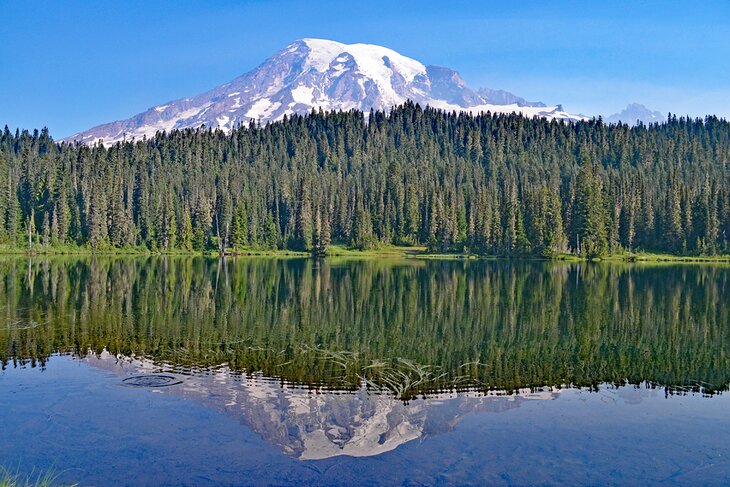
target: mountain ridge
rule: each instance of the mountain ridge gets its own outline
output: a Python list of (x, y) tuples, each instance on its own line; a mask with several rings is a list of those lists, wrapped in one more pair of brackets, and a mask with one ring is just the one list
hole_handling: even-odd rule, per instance
[(304, 38), (293, 42), (252, 70), (226, 83), (194, 96), (172, 100), (152, 107), (129, 118), (100, 125), (63, 139), (67, 142), (79, 141), (90, 145), (102, 140), (106, 146), (122, 140), (149, 138), (158, 132), (203, 126), (220, 128), (227, 131), (238, 125), (255, 121), (262, 123), (280, 120), (286, 115), (309, 113), (314, 107), (329, 110), (358, 110), (368, 113), (370, 109), (385, 110), (409, 100), (422, 105), (452, 111), (507, 113), (517, 112), (523, 115), (577, 121), (586, 117), (565, 112), (560, 105), (548, 106), (541, 102), (530, 102), (507, 91), (484, 88), (477, 90), (471, 89), (456, 71), (446, 67), (426, 65), (388, 48), (371, 44), (347, 44), (321, 39)]
[(615, 124), (620, 122), (634, 127), (639, 122), (648, 125), (654, 123), (659, 123), (664, 120), (664, 116), (661, 112), (652, 110), (646, 107), (645, 105), (634, 102), (627, 105), (622, 111), (609, 116), (605, 120), (606, 123)]

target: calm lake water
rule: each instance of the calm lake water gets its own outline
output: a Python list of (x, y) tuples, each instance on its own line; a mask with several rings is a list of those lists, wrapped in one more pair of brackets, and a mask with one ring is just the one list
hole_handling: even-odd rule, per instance
[(0, 466), (22, 474), (53, 469), (60, 481), (91, 485), (264, 485), (268, 484), (369, 485), (723, 484), (730, 484), (730, 322), (730, 267), (703, 265), (642, 265), (487, 261), (146, 258), (7, 258), (0, 258)]

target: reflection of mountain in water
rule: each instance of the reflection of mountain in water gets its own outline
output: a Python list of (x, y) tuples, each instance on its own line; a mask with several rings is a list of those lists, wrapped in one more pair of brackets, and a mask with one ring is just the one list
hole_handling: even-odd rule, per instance
[[(321, 391), (285, 385), (279, 380), (233, 372), (224, 366), (210, 372), (186, 376), (182, 385), (157, 390), (194, 399), (210, 407), (222, 410), (243, 423), (289, 455), (304, 460), (322, 459), (339, 455), (370, 456), (390, 451), (407, 442), (431, 435), (437, 435), (452, 430), (466, 414), (474, 412), (501, 412), (518, 407), (526, 401), (555, 399), (561, 390), (522, 391), (518, 394), (445, 394), (419, 398), (406, 402), (397, 399), (390, 394), (369, 394), (364, 385), (355, 392)], [(160, 367), (145, 359), (117, 358), (106, 352), (83, 359), (88, 364), (125, 375), (159, 372)]]

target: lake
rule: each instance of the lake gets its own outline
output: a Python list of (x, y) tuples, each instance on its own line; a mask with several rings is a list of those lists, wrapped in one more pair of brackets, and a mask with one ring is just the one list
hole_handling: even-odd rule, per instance
[(294, 484), (343, 485), (726, 484), (730, 482), (730, 402), (726, 393), (730, 382), (730, 265), (619, 264), (472, 260), (209, 258), (169, 257), (4, 257), (0, 259), (0, 432), (0, 466), (22, 475), (53, 470), (58, 481), (88, 485), (285, 485)]

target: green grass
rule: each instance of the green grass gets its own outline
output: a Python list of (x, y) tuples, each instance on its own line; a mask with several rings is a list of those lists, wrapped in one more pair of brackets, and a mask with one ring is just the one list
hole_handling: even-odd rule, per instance
[(621, 253), (612, 254), (590, 259), (575, 254), (567, 253), (560, 253), (552, 257), (552, 260), (556, 260), (572, 262), (577, 262), (590, 260), (595, 261), (620, 262), (637, 263), (730, 263), (730, 255), (715, 255), (697, 256), (677, 255), (661, 253), (641, 252), (619, 252)]
[[(689, 256), (643, 252), (624, 252), (593, 259), (588, 259), (579, 255), (565, 252), (557, 254), (551, 257), (529, 256), (515, 257), (521, 260), (550, 260), (570, 262), (578, 262), (590, 260), (599, 261), (657, 263), (665, 262), (670, 263), (730, 263), (730, 255), (700, 256)], [(500, 256), (463, 253), (443, 253), (429, 252), (425, 246), (385, 246), (370, 250), (359, 250), (340, 245), (332, 245), (327, 252), (327, 257), (374, 258), (390, 257), (405, 258), (438, 259), (496, 259)]]
[[(215, 250), (197, 251), (174, 250), (161, 252), (149, 249), (143, 246), (120, 248), (109, 246), (94, 249), (89, 246), (81, 246), (68, 244), (47, 246), (35, 245), (30, 252), (25, 248), (16, 245), (0, 244), (0, 255), (89, 255), (132, 256), (137, 255), (206, 256), (215, 257), (220, 254)], [(376, 248), (363, 250), (339, 244), (328, 247), (326, 257), (367, 259), (365, 258), (410, 258), (433, 259), (495, 259), (501, 257), (466, 253), (447, 253), (429, 252), (426, 246), (411, 246), (381, 245)], [(521, 260), (550, 260), (572, 262), (577, 262), (589, 260), (619, 262), (664, 263), (730, 263), (730, 255), (698, 256), (677, 255), (662, 253), (640, 252), (623, 252), (590, 259), (567, 252), (559, 253), (551, 257), (529, 256), (515, 257)], [(242, 249), (229, 249), (226, 255), (241, 257), (310, 257), (312, 253), (282, 249), (269, 249), (246, 248)]]
[(0, 467), (0, 487), (52, 487), (70, 484), (62, 484), (57, 481), (59, 475), (51, 469), (45, 472), (32, 470), (27, 476), (23, 476), (18, 473), (13, 474), (3, 467)]
[(128, 248), (105, 247), (94, 249), (88, 246), (80, 246), (73, 244), (56, 244), (47, 246), (36, 244), (30, 250), (26, 247), (8, 244), (0, 244), (0, 254), (39, 255), (90, 255), (94, 254), (107, 255), (149, 255), (154, 253), (144, 247), (126, 247)]
[(351, 248), (343, 245), (331, 245), (326, 252), (327, 257), (354, 257), (358, 258), (379, 257), (393, 257), (400, 258), (424, 255), (427, 248), (418, 246), (404, 246), (386, 245), (380, 246), (374, 249), (370, 249), (364, 250)]
[(694, 256), (666, 254), (662, 253), (640, 252), (637, 253), (627, 252), (605, 256), (600, 260), (609, 261), (641, 262), (652, 263), (659, 263), (663, 262), (672, 263), (730, 263), (730, 255), (716, 255)]
[(331, 245), (326, 252), (327, 257), (375, 258), (410, 258), (433, 259), (492, 259), (496, 257), (492, 256), (464, 253), (441, 253), (429, 252), (426, 246), (411, 246), (383, 245), (373, 249), (362, 250), (340, 245)]
[[(254, 257), (259, 256), (286, 257), (310, 257), (312, 253), (289, 250), (278, 249), (274, 250), (256, 249), (243, 249), (235, 250), (229, 249), (226, 255), (231, 256), (250, 256)], [(218, 252), (214, 252), (205, 255), (217, 256)], [(192, 255), (188, 253), (187, 255)]]
[(575, 262), (584, 261), (585, 259), (578, 255), (571, 253), (566, 252), (562, 252), (552, 256), (552, 260)]
[(449, 259), (453, 260), (468, 259), (495, 259), (495, 256), (475, 254), (463, 253), (433, 253), (425, 252), (421, 254), (414, 255), (414, 257), (418, 257), (424, 259)]

